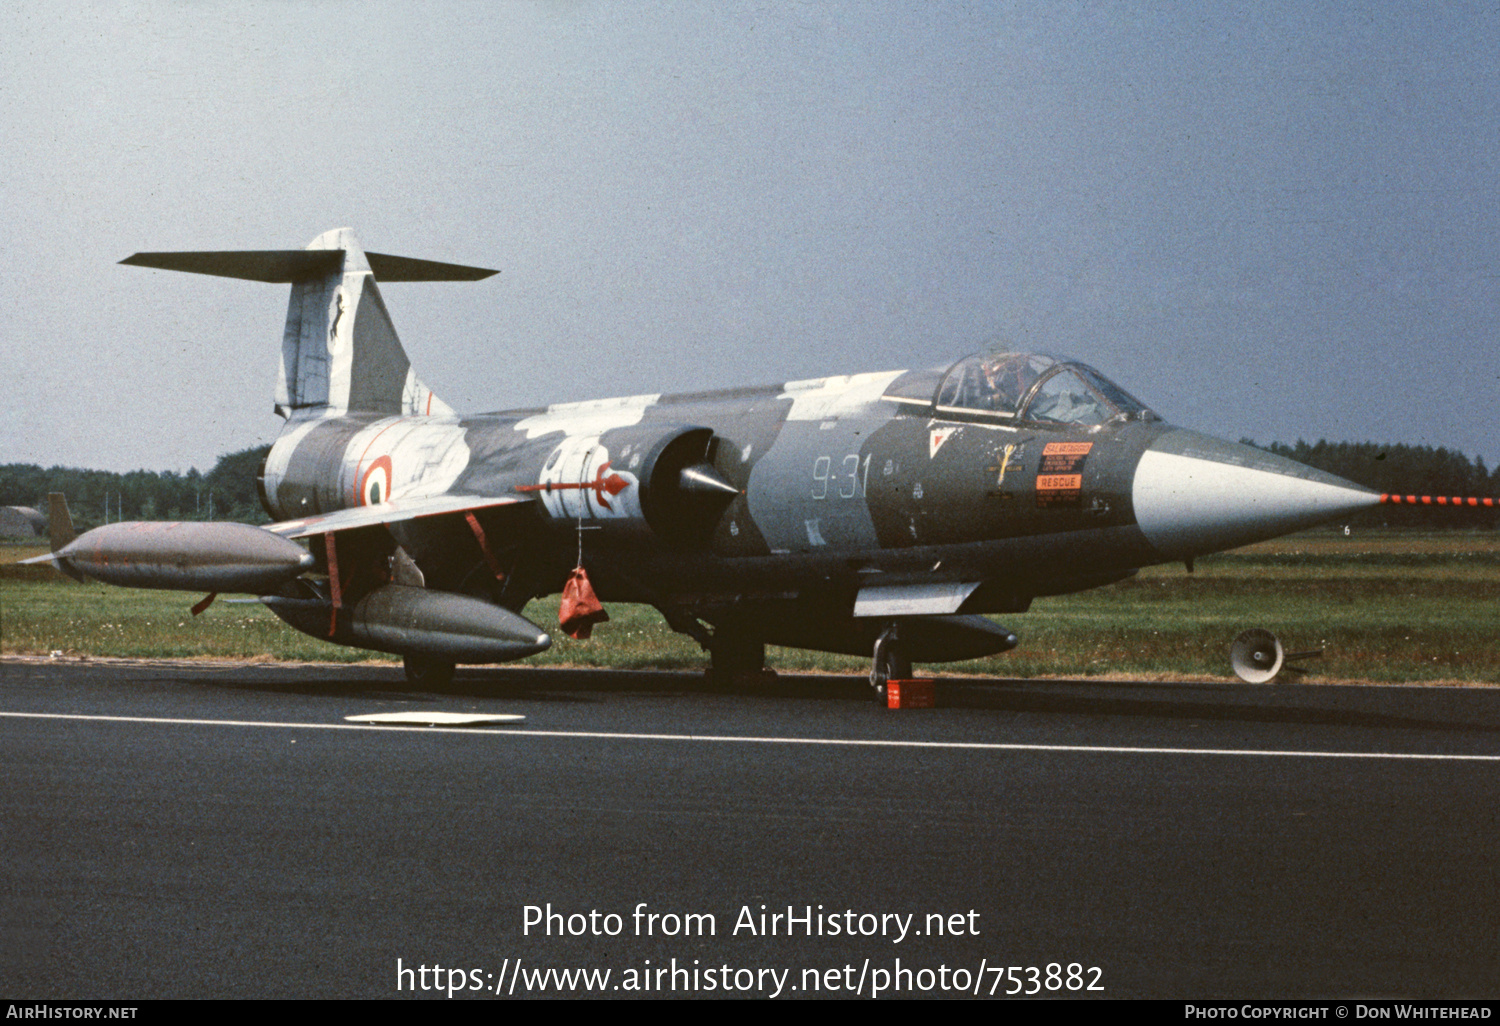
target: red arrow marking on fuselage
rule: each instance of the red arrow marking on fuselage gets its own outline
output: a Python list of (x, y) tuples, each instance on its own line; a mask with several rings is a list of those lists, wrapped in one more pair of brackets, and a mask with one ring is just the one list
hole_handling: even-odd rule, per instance
[(605, 473), (611, 466), (611, 462), (605, 462), (597, 471), (595, 480), (591, 482), (565, 482), (518, 486), (514, 491), (523, 492), (570, 490), (591, 490), (595, 492), (597, 501), (606, 509), (613, 510), (605, 494), (616, 496), (631, 486), (629, 482), (617, 473), (612, 473), (606, 478)]

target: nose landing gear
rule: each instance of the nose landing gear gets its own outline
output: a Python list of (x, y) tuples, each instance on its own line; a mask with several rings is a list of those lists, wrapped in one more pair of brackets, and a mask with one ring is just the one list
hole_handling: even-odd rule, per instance
[(875, 641), (870, 679), (876, 703), (885, 703), (887, 694), (886, 684), (892, 679), (899, 680), (911, 678), (913, 669), (911, 660), (905, 654), (899, 638), (899, 624), (891, 623), (884, 628)]

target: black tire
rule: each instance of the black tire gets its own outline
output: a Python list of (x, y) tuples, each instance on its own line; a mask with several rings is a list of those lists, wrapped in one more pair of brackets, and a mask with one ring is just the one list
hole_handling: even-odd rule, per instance
[(765, 643), (761, 639), (744, 634), (717, 631), (712, 640), (710, 648), (710, 674), (724, 679), (757, 675), (765, 669)]
[(456, 667), (455, 663), (432, 657), (420, 655), (405, 655), (403, 661), (406, 679), (409, 684), (426, 689), (436, 689), (445, 687), (452, 682)]
[(908, 679), (912, 676), (913, 668), (912, 661), (903, 654), (897, 641), (885, 641), (876, 645), (870, 681), (876, 702), (883, 704), (886, 700), (886, 683), (893, 679), (899, 680)]

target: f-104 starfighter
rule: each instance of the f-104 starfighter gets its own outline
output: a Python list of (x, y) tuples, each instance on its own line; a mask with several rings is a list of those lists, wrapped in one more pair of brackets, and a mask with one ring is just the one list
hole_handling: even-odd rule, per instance
[(70, 573), (130, 586), (249, 592), (296, 629), (336, 643), (399, 654), (415, 683), (444, 681), (458, 664), (516, 660), (548, 648), (550, 633), (522, 615), (530, 600), (561, 591), (593, 612), (592, 600), (649, 604), (707, 649), (712, 673), (752, 673), (763, 669), (766, 644), (869, 655), (876, 688), (923, 663), (967, 659), (1012, 649), (1018, 637), (987, 614), (1021, 614), (1036, 599), (1123, 581), (1147, 565), (1192, 559), (1338, 518), (1381, 501), (1365, 488), (1251, 447), (1171, 426), (1126, 390), (1086, 363), (1043, 353), (984, 352), (927, 369), (868, 372), (721, 391), (633, 396), (460, 416), (417, 379), (375, 281), (478, 280), (494, 271), (364, 252), (348, 228), (322, 234), (303, 250), (138, 253), (125, 264), (291, 284), (275, 409), (286, 421), (261, 470), (261, 497), (273, 523), (263, 528), (211, 523), (114, 524), (74, 539), (64, 515), (54, 517), (53, 561)]

